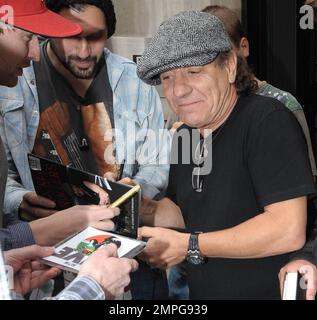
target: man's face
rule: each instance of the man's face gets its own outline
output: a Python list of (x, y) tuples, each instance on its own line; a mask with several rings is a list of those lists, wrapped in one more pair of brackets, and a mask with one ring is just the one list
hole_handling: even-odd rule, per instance
[(22, 69), (29, 66), (31, 61), (39, 59), (39, 45), (37, 37), (27, 32), (17, 29), (10, 29), (6, 28), (1, 30), (0, 37), (0, 49), (1, 53), (0, 58), (0, 85), (11, 87), (15, 87), (18, 81), (18, 76), (22, 76)]
[(86, 5), (80, 12), (73, 9), (63, 9), (58, 13), (62, 16), (78, 24), (82, 27), (83, 31), (81, 35), (70, 38), (58, 39), (52, 39), (51, 42), (52, 49), (66, 69), (72, 73), (76, 78), (83, 79), (89, 79), (93, 78), (104, 49), (107, 39), (107, 31), (104, 13), (98, 8), (91, 5)]
[(221, 67), (214, 62), (204, 66), (190, 67), (171, 70), (161, 74), (161, 79), (166, 97), (173, 111), (180, 117), (181, 121), (185, 123), (191, 127), (203, 129), (211, 129), (216, 123), (222, 119), (227, 109), (226, 108), (231, 97), (232, 89), (231, 87), (235, 77), (235, 72), (234, 67), (230, 68), (225, 66)]

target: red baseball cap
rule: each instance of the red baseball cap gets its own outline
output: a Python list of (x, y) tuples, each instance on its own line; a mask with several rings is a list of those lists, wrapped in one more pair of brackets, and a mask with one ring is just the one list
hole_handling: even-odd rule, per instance
[(0, 19), (16, 27), (42, 36), (51, 37), (65, 37), (74, 36), (79, 34), (83, 31), (80, 26), (47, 9), (43, 0), (0, 0)]

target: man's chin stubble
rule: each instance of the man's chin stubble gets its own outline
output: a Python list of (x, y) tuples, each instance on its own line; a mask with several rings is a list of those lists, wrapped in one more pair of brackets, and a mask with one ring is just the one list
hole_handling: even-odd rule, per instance
[(86, 80), (94, 78), (93, 77), (94, 71), (81, 71), (77, 69), (72, 68), (68, 68), (68, 69), (72, 74), (74, 76), (79, 79), (86, 79)]

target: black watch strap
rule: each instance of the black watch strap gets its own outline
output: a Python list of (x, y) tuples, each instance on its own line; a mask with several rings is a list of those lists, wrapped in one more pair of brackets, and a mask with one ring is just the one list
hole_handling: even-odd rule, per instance
[(200, 234), (194, 233), (193, 233), (190, 235), (188, 249), (191, 250), (199, 250), (198, 239), (198, 235)]
[(198, 239), (199, 233), (192, 233), (190, 236), (188, 245), (187, 258), (187, 262), (198, 265), (201, 264), (205, 263), (206, 261), (205, 257), (201, 255), (200, 248), (199, 249)]

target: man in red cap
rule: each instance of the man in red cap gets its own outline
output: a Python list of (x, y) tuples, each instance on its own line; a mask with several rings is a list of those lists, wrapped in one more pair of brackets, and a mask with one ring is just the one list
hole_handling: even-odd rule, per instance
[[(16, 0), (0, 0), (0, 18), (2, 25), (0, 43), (1, 53), (0, 78), (1, 84), (12, 87), (17, 84), (17, 77), (22, 75), (22, 69), (30, 65), (30, 60), (39, 60), (39, 47), (37, 38), (33, 34), (52, 37), (67, 37), (76, 35), (81, 33), (81, 27), (67, 20), (46, 8), (43, 1), (35, 0), (22, 1)], [(20, 29), (9, 29), (13, 26)], [(17, 35), (12, 37), (13, 32)], [(4, 24), (8, 26), (5, 28)]]
[[(43, 1), (37, 0), (22, 1), (18, 0), (0, 0), (0, 49), (1, 53), (0, 62), (0, 85), (11, 87), (16, 86), (18, 77), (22, 74), (22, 69), (29, 66), (31, 61), (39, 59), (39, 46), (37, 38), (34, 34), (55, 37), (65, 37), (80, 34), (82, 30), (80, 26), (65, 19), (46, 8)], [(3, 250), (7, 250), (37, 243), (39, 245), (53, 245), (73, 233), (88, 225), (107, 230), (112, 230), (113, 226), (112, 218), (120, 213), (104, 206), (80, 206), (61, 211), (51, 217), (37, 220), (30, 223), (21, 222), (17, 223), (15, 215), (11, 212), (5, 215), (2, 214), (7, 172), (7, 163), (2, 141), (0, 141), (1, 180), (0, 185), (0, 228), (5, 225), (6, 229), (0, 229), (0, 241)], [(0, 101), (0, 112), (2, 113), (4, 107)]]
[[(80, 26), (73, 23), (48, 10), (42, 0), (30, 0), (26, 1), (16, 0), (0, 0), (0, 85), (12, 87), (17, 84), (18, 76), (22, 75), (22, 69), (29, 66), (31, 61), (39, 59), (39, 46), (37, 38), (34, 34), (50, 37), (66, 37), (80, 34), (82, 30)], [(5, 249), (25, 246), (36, 242), (43, 245), (50, 245), (49, 240), (56, 242), (57, 238), (53, 235), (57, 232), (62, 239), (66, 235), (78, 230), (88, 224), (100, 222), (99, 227), (109, 229), (113, 226), (111, 221), (101, 222), (102, 220), (111, 218), (119, 212), (100, 206), (95, 208), (91, 207), (76, 208), (63, 211), (48, 218), (44, 218), (28, 224), (23, 222), (16, 222), (13, 215), (6, 215), (6, 219), (11, 220), (7, 229), (0, 229), (0, 256), (1, 248)], [(91, 257), (82, 267), (78, 278), (65, 290), (56, 299), (99, 299), (112, 298), (123, 293), (124, 288), (130, 283), (129, 273), (137, 268), (137, 263), (133, 260), (115, 258), (118, 250), (111, 245)], [(54, 250), (48, 247), (31, 246), (26, 248), (7, 251), (5, 255), (5, 262), (13, 267), (14, 275), (14, 283), (17, 293), (24, 294), (42, 284), (49, 279), (57, 275), (58, 271), (56, 268), (47, 269), (35, 262), (38, 258), (52, 254)], [(7, 175), (7, 162), (4, 148), (0, 137), (0, 219), (2, 219), (2, 208)], [(94, 216), (93, 221), (88, 219), (88, 213)], [(0, 273), (0, 288), (3, 288), (2, 278)], [(45, 236), (43, 230), (52, 236)], [(0, 270), (4, 270), (0, 264)]]

